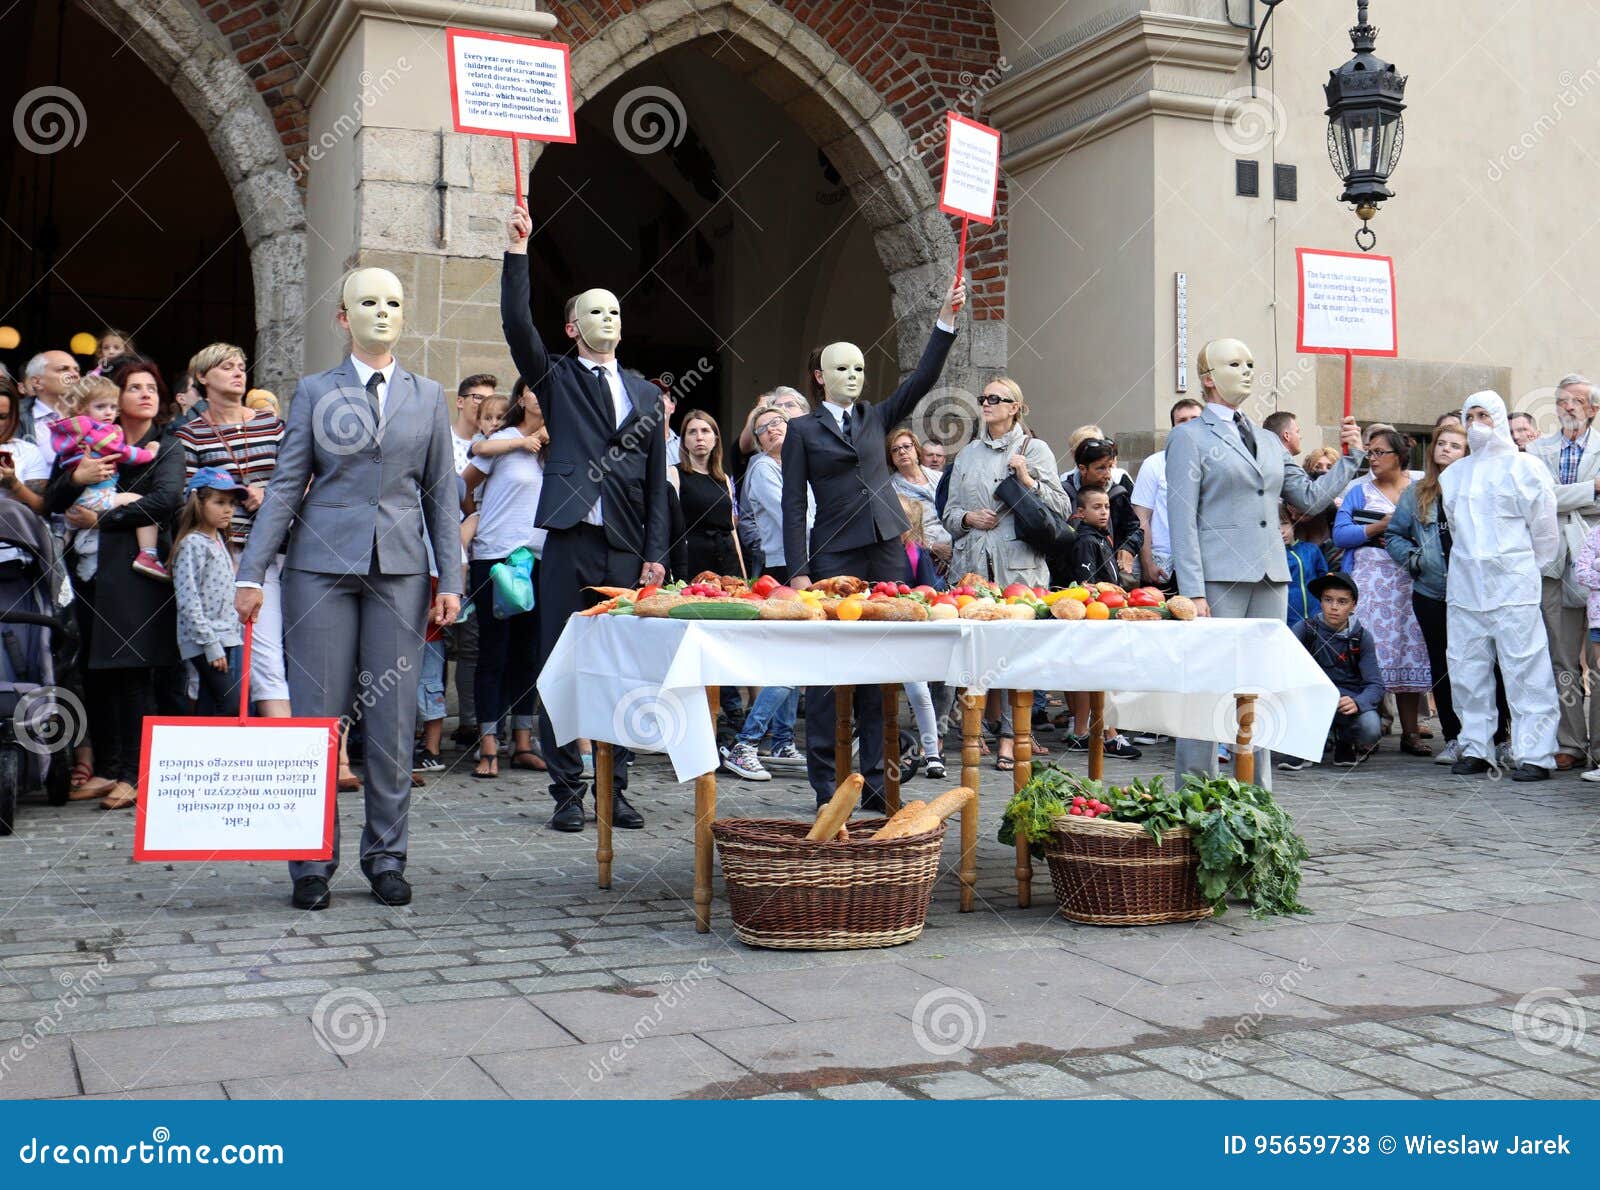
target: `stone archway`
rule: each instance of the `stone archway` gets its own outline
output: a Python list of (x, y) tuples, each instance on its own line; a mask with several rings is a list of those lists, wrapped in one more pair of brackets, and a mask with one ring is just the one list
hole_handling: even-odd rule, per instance
[[(913, 142), (882, 96), (831, 44), (780, 6), (756, 0), (651, 0), (571, 50), (573, 102), (580, 106), (632, 68), (669, 49), (692, 42), (705, 44), (718, 61), (766, 94), (800, 125), (838, 170), (862, 219), (866, 220), (892, 289), (894, 317), (901, 325), (899, 353), (902, 372), (913, 367), (953, 267), (958, 245), (950, 220), (938, 210), (938, 197), (922, 155), (938, 147)], [(958, 340), (945, 369), (945, 389), (957, 395), (981, 389), (968, 334)]]
[(250, 79), (211, 25), (181, 0), (76, 0), (83, 7), (134, 48), (157, 75), (167, 80), (175, 96), (205, 134), (231, 189), (250, 254), (254, 290), (256, 331), (252, 368), (257, 383), (281, 393), (291, 391), (302, 365), (306, 223), (302, 198), (272, 120)]

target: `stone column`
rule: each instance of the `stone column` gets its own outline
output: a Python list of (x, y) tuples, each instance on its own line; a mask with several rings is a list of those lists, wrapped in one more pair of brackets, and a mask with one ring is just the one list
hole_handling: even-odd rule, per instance
[(403, 280), (408, 303), (404, 335), (396, 351), (407, 367), (452, 389), (461, 377), (479, 371), (495, 372), (508, 390), (512, 379), (498, 314), (500, 258), (504, 245), (503, 221), (514, 189), (510, 143), (505, 139), (452, 132), (445, 26), (547, 38), (557, 21), (529, 0), (300, 0), (292, 14), (293, 30), (310, 55), (298, 93), (310, 111), (309, 142), (305, 161), (308, 238), (305, 369), (312, 372), (335, 365), (346, 345), (334, 322), (340, 279), (349, 267), (387, 267)]

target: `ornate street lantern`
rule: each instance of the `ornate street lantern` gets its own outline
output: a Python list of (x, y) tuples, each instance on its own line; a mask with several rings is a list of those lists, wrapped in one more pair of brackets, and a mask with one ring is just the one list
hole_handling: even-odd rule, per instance
[(1377, 241), (1368, 224), (1384, 201), (1394, 196), (1386, 183), (1400, 158), (1403, 146), (1403, 99), (1407, 78), (1373, 53), (1378, 30), (1368, 22), (1368, 0), (1359, 0), (1357, 24), (1349, 30), (1355, 56), (1330, 75), (1326, 86), (1328, 127), (1327, 142), (1331, 164), (1345, 185), (1340, 201), (1352, 204), (1363, 225), (1356, 233), (1356, 244), (1364, 251), (1370, 251)]

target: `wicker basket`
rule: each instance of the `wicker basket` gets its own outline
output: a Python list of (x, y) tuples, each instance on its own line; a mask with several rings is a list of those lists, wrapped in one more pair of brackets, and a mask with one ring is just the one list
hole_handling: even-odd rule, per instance
[(1199, 892), (1196, 874), (1199, 863), (1187, 828), (1166, 831), (1159, 846), (1141, 825), (1104, 819), (1058, 816), (1044, 848), (1060, 914), (1073, 921), (1099, 925), (1142, 925), (1190, 921), (1211, 916), (1213, 910)]
[(854, 840), (846, 842), (811, 842), (805, 838), (812, 824), (792, 821), (731, 819), (713, 822), (712, 829), (721, 861), (735, 933), (746, 944), (757, 947), (816, 950), (885, 947), (912, 941), (922, 932), (939, 866), (945, 827), (921, 835), (878, 841), (866, 838), (887, 820), (880, 818), (849, 823)]

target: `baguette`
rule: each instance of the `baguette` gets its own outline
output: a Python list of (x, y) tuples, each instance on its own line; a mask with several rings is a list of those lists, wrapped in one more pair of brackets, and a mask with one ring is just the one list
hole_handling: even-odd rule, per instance
[(886, 832), (900, 824), (904, 824), (926, 809), (927, 805), (926, 801), (916, 800), (905, 804), (871, 837), (876, 838), (884, 837)]
[(663, 591), (646, 597), (635, 603), (635, 614), (642, 617), (663, 618), (667, 616), (671, 608), (687, 601), (688, 598), (672, 592)]
[(976, 795), (970, 788), (958, 787), (925, 804), (918, 802), (909, 803), (883, 827), (873, 835), (873, 839), (894, 839), (928, 832), (937, 828), (943, 821), (975, 799)]
[(809, 841), (824, 841), (833, 839), (845, 825), (859, 801), (865, 780), (861, 774), (854, 772), (841, 783), (832, 799), (820, 808), (815, 823), (805, 838)]

